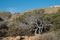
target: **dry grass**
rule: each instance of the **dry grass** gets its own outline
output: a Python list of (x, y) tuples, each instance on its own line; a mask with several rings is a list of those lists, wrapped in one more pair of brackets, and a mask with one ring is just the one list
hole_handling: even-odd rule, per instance
[(47, 8), (45, 9), (45, 13), (51, 14), (52, 13), (56, 13), (60, 8), (60, 7), (53, 7), (51, 8)]

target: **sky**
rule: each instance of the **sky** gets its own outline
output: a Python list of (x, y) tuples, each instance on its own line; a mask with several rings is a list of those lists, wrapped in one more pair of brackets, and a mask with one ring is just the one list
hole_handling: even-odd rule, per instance
[(0, 11), (5, 11), (9, 12), (7, 11), (12, 12), (24, 12), (25, 11), (34, 9), (39, 8), (46, 8), (50, 6), (60, 5), (60, 0), (0, 0)]

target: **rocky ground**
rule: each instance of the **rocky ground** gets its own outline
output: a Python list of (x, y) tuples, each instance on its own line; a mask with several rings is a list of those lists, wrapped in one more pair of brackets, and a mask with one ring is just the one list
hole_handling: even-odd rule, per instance
[(42, 34), (43, 35), (37, 34), (34, 36), (22, 36), (10, 37), (5, 37), (0, 40), (60, 40), (60, 35), (59, 34), (60, 30), (59, 32), (52, 32), (48, 33), (50, 32), (46, 33)]

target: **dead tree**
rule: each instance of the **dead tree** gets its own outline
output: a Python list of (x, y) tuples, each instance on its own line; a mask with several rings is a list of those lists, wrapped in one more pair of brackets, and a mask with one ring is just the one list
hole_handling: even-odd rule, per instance
[(45, 20), (41, 18), (37, 18), (36, 20), (35, 18), (35, 21), (31, 23), (33, 25), (31, 29), (32, 32), (36, 35), (37, 34), (41, 34), (48, 31), (49, 29), (49, 23), (45, 21)]

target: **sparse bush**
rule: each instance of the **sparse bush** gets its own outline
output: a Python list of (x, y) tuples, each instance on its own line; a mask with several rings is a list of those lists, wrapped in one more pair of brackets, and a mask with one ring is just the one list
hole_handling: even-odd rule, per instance
[[(42, 33), (45, 32), (49, 30), (49, 23), (43, 19), (44, 14), (40, 14), (38, 12), (36, 13), (34, 12), (29, 13), (29, 12), (25, 12), (25, 13), (20, 15), (20, 14), (19, 15), (15, 15), (11, 18), (12, 19), (12, 21), (10, 20), (10, 22), (8, 24), (10, 28), (9, 30), (9, 33), (10, 31), (12, 32), (10, 34), (12, 34), (12, 35), (15, 34), (15, 35), (26, 35), (27, 34), (27, 35), (32, 35), (32, 34), (35, 34), (35, 29), (37, 29), (37, 32), (36, 33), (38, 32), (38, 34), (41, 34), (39, 33), (40, 32)], [(44, 10), (41, 10), (41, 11), (44, 11)], [(41, 13), (43, 13), (43, 12), (41, 12)], [(15, 18), (14, 16), (16, 16)], [(41, 27), (43, 27), (41, 28)], [(41, 30), (43, 30), (41, 31)], [(38, 31), (40, 31), (38, 32)], [(40, 11), (39, 12), (40, 12)], [(47, 25), (46, 24), (47, 24)], [(44, 25), (44, 26), (43, 26)], [(40, 28), (39, 27), (40, 27)], [(15, 33), (16, 32), (16, 33)]]
[(6, 24), (6, 23), (2, 22), (1, 24), (0, 22), (0, 37), (8, 36), (7, 35), (8, 28)]

